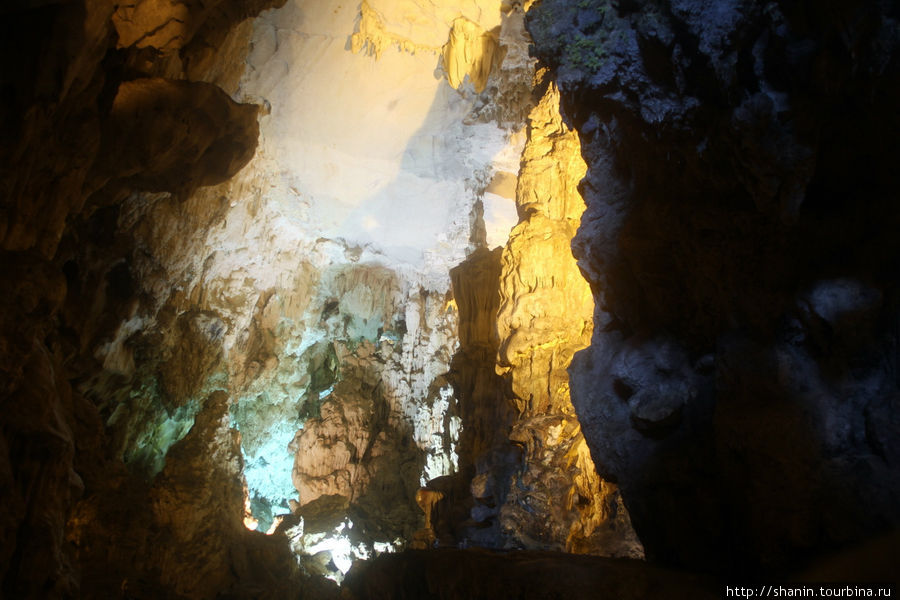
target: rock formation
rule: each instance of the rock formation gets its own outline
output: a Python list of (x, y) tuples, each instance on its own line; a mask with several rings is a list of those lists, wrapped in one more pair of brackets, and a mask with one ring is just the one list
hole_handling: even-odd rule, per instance
[[(589, 597), (599, 589), (625, 597), (709, 595), (709, 579), (630, 562), (574, 554), (639, 557), (690, 570), (776, 575), (898, 524), (897, 378), (896, 104), (900, 97), (898, 10), (888, 3), (622, 1), (365, 0), (359, 4), (300, 0), (23, 1), (0, 8), (0, 282), (0, 502), (0, 596), (12, 598), (331, 598), (354, 560), (343, 597), (465, 597), (554, 594)], [(413, 545), (430, 550), (378, 556)], [(834, 572), (860, 572), (838, 559)]]
[(592, 329), (593, 298), (568, 249), (585, 207), (577, 188), (585, 170), (576, 133), (563, 123), (559, 110), (559, 96), (555, 86), (544, 79), (545, 94), (529, 116), (528, 139), (524, 148), (516, 195), (520, 222), (512, 231), (501, 261), (498, 319), (499, 349), (498, 366), (515, 400), (517, 414), (508, 437), (523, 451), (522, 463), (512, 481), (508, 501), (500, 510), (501, 528), (527, 548), (553, 549), (606, 555), (640, 557), (643, 553), (615, 487), (598, 477), (569, 397), (568, 367), (574, 353), (588, 345)]
[(342, 591), (353, 599), (417, 598), (430, 600), (439, 598), (484, 599), (503, 597), (526, 598), (583, 598), (612, 597), (626, 600), (658, 597), (707, 600), (721, 597), (720, 588), (711, 578), (672, 571), (634, 561), (626, 561), (591, 556), (544, 552), (525, 551), (514, 553), (498, 553), (445, 549), (383, 555), (351, 572)]
[[(105, 592), (130, 587), (148, 594), (185, 588), (184, 576), (174, 584), (172, 570), (177, 539), (158, 533), (159, 551), (132, 565), (127, 560), (149, 548), (144, 526), (130, 531), (126, 525), (135, 519), (125, 508), (151, 515), (147, 484), (119, 467), (120, 450), (156, 427), (153, 443), (171, 446), (171, 430), (180, 427), (164, 416), (143, 424), (140, 416), (150, 405), (177, 418), (179, 400), (163, 405), (149, 393), (128, 398), (134, 367), (134, 336), (141, 322), (131, 320), (140, 301), (130, 262), (132, 247), (115, 226), (123, 198), (133, 191), (161, 191), (182, 194), (232, 176), (252, 156), (257, 136), (256, 107), (236, 105), (222, 90), (202, 81), (187, 81), (180, 64), (194, 56), (192, 51), (213, 38), (221, 42), (237, 22), (267, 7), (266, 3), (220, 14), (211, 6), (190, 6), (190, 14), (199, 27), (182, 33), (180, 47), (135, 46), (117, 31), (111, 2), (73, 2), (51, 4), (26, 2), (3, 7), (2, 128), (2, 267), (5, 289), (2, 329), (2, 462), (4, 514), (0, 544), (0, 570), (4, 597), (75, 597), (111, 597)], [(210, 570), (196, 579), (195, 597), (226, 591), (234, 577), (221, 579), (223, 563), (210, 561)], [(232, 483), (239, 472), (232, 461), (197, 483), (198, 489)], [(213, 547), (242, 543), (227, 525), (217, 529)], [(171, 340), (198, 332), (186, 315), (167, 335)], [(123, 414), (114, 410), (121, 401), (139, 405), (134, 419), (116, 422)], [(158, 355), (138, 356), (141, 371), (152, 370)], [(84, 537), (79, 534), (100, 498), (106, 509), (92, 517)], [(272, 559), (275, 547), (250, 542)], [(115, 529), (115, 535), (103, 536), (104, 521)], [(210, 456), (200, 455), (190, 459), (208, 466)], [(150, 516), (149, 531), (163, 523)], [(200, 333), (216, 331), (200, 322)], [(216, 31), (200, 26), (217, 22)], [(191, 429), (188, 422), (176, 438)], [(234, 555), (220, 557), (230, 564)]]
[[(442, 543), (620, 552), (570, 541), (574, 529), (592, 530), (616, 506), (585, 500), (598, 491), (569, 409), (569, 425), (554, 439), (556, 458), (580, 478), (573, 488), (564, 476), (535, 494), (569, 498), (558, 524), (537, 536), (546, 517), (517, 510), (538, 496), (518, 497), (509, 486), (534, 487), (539, 475), (523, 483), (515, 473), (544, 458), (533, 444), (549, 435), (551, 421), (535, 426), (527, 455), (517, 449), (506, 431), (522, 416), (497, 373), (500, 250), (515, 219), (513, 201), (534, 72), (521, 8), (495, 1), (439, 6), (370, 1), (357, 7), (293, 2), (252, 20), (267, 4), (146, 2), (125, 6), (92, 4), (47, 15), (70, 29), (71, 61), (51, 52), (35, 72), (63, 73), (67, 79), (33, 92), (29, 73), (11, 67), (9, 84), (21, 97), (7, 107), (5, 246), (11, 253), (3, 275), (15, 289), (3, 327), (9, 379), (6, 480), (13, 493), (4, 529), (5, 590), (27, 596), (38, 588), (101, 597), (119, 589), (138, 596), (161, 594), (203, 597), (260, 583), (247, 566), (274, 559), (291, 585), (309, 586), (302, 571), (339, 579), (352, 560), (408, 543), (423, 521), (414, 497), (421, 486), (456, 489), (434, 507)], [(450, 269), (468, 256), (491, 266), (453, 297)], [(124, 505), (148, 516), (139, 527), (125, 527)], [(43, 130), (70, 136), (38, 148)], [(300, 570), (283, 561), (289, 548), (303, 557)], [(46, 450), (32, 448), (42, 430), (54, 440)], [(561, 374), (570, 352), (547, 364)], [(483, 371), (469, 396), (465, 380)], [(44, 493), (28, 483), (48, 477)], [(553, 251), (568, 255), (565, 239)], [(486, 411), (479, 393), (494, 400)], [(532, 374), (521, 371), (519, 389)]]
[(587, 207), (573, 247), (596, 300), (591, 348), (577, 355), (570, 370), (575, 407), (600, 474), (618, 483), (648, 557), (671, 564), (736, 572), (784, 570), (822, 552), (897, 527), (900, 485), (896, 448), (896, 235), (896, 147), (892, 143), (900, 84), (897, 7), (883, 3), (629, 2), (566, 2), (546, 0), (528, 14), (537, 54), (554, 67), (567, 122), (578, 130), (589, 169), (582, 185)]

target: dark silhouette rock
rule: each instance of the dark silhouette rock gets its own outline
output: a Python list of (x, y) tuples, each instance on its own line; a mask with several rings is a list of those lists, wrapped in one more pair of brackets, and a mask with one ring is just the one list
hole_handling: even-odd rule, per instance
[(900, 98), (900, 29), (897, 5), (881, 2), (586, 2), (544, 1), (528, 14), (537, 55), (555, 68), (567, 120), (579, 130), (588, 172), (581, 185), (587, 208), (572, 247), (597, 301), (593, 342), (570, 366), (574, 403), (601, 475), (617, 481), (649, 558), (667, 563), (733, 572), (780, 571), (822, 552), (900, 525), (900, 471), (885, 424), (897, 422), (898, 241), (897, 102)]

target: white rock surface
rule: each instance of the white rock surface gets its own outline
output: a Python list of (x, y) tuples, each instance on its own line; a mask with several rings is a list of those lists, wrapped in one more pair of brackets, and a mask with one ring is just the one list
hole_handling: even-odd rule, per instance
[[(381, 382), (379, 389), (389, 407), (391, 427), (409, 427), (425, 463), (417, 479), (423, 481), (453, 471), (459, 422), (446, 416), (454, 401), (449, 385), (433, 383), (447, 370), (456, 345), (456, 314), (450, 299), (449, 269), (463, 260), (474, 247), (473, 229), (483, 213), (487, 244), (504, 245), (517, 216), (508, 179), (515, 179), (524, 136), (472, 114), (486, 102), (466, 79), (457, 91), (449, 85), (441, 69), (441, 53), (455, 19), (464, 17), (485, 31), (498, 30), (502, 20), (500, 2), (483, 0), (436, 6), (430, 2), (315, 3), (294, 1), (257, 19), (246, 70), (235, 99), (265, 105), (257, 156), (233, 182), (210, 194), (224, 194), (228, 201), (219, 223), (209, 229), (192, 265), (179, 267), (192, 278), (185, 287), (230, 323), (224, 341), (235, 408), (234, 419), (242, 434), (250, 493), (271, 502), (274, 512), (284, 511), (291, 496), (291, 454), (285, 449), (306, 418), (300, 415), (331, 392), (311, 389), (310, 353), (331, 343), (345, 368), (353, 364)], [(367, 471), (353, 491), (340, 486), (298, 494), (302, 503), (324, 493), (362, 494), (375, 476)], [(331, 447), (335, 440), (316, 442), (308, 433), (304, 448)], [(372, 344), (373, 356), (358, 357), (360, 339)], [(484, 193), (500, 172), (506, 184)], [(365, 38), (371, 24), (377, 25), (377, 37)], [(325, 482), (335, 471), (315, 475)]]
[[(500, 2), (463, 2), (464, 6), (436, 8), (429, 2), (371, 2), (367, 4), (382, 18), (382, 27), (399, 41), (378, 53), (353, 53), (348, 48), (360, 14), (353, 3), (301, 3), (295, 0), (280, 10), (268, 12), (256, 22), (253, 49), (236, 99), (266, 103), (272, 112), (261, 120), (261, 145), (256, 161), (277, 176), (267, 196), (276, 201), (285, 217), (305, 236), (344, 240), (348, 246), (359, 245), (383, 257), (383, 263), (410, 265), (427, 278), (446, 279), (446, 269), (462, 260), (471, 230), (472, 207), (483, 184), (476, 175), (490, 171), (495, 157), (508, 169), (509, 134), (494, 123), (464, 123), (476, 100), (468, 87), (459, 92), (448, 85), (440, 68), (439, 47), (446, 41), (453, 18), (460, 16), (481, 20), (486, 28), (500, 26)], [(399, 40), (411, 40), (420, 51), (413, 53), (400, 48)]]

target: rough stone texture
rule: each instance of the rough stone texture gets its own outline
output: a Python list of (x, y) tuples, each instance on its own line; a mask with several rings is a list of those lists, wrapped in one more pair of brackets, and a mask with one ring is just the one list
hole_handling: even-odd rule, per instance
[(463, 19), (475, 25), (484, 31), (492, 31), (501, 24), (502, 15), (510, 10), (506, 3), (495, 0), (465, 0), (453, 3), (423, 3), (416, 0), (363, 0), (360, 7), (360, 20), (358, 29), (352, 37), (353, 52), (358, 52), (364, 48), (378, 54), (394, 44), (407, 52), (427, 51), (438, 52), (445, 46), (458, 19)]
[(593, 300), (568, 248), (584, 207), (576, 188), (586, 169), (579, 153), (578, 136), (561, 121), (557, 91), (545, 81), (543, 97), (531, 113), (516, 189), (519, 222), (502, 252), (480, 249), (452, 270), (454, 298), (458, 306), (460, 347), (453, 360), (450, 378), (456, 391), (462, 428), (459, 445), (460, 471), (457, 476), (429, 483), (429, 490), (444, 495), (434, 506), (434, 533), (440, 546), (457, 543), (506, 548), (552, 549), (617, 556), (643, 556), (615, 486), (598, 478), (569, 398), (567, 368), (574, 352), (589, 344)]
[(378, 373), (368, 365), (356, 366), (351, 358), (342, 364), (342, 380), (319, 408), (319, 416), (306, 421), (288, 448), (294, 453), (293, 482), (298, 494), (301, 507), (325, 495), (339, 495), (372, 516), (359, 525), (378, 529), (381, 540), (410, 539), (418, 521), (418, 515), (413, 509), (410, 501), (419, 485), (424, 461), (421, 450), (413, 443), (415, 424), (402, 418), (380, 392), (382, 381), (374, 376)]
[[(248, 159), (256, 145), (256, 108), (238, 106), (219, 90), (205, 84), (142, 78), (146, 73), (128, 66), (129, 50), (116, 48), (112, 3), (75, 1), (58, 3), (18, 2), (2, 7), (0, 75), (0, 179), (3, 192), (0, 202), (0, 263), (5, 291), (0, 335), (2, 431), (0, 435), (0, 499), (6, 508), (0, 529), (0, 576), (4, 598), (107, 597), (122, 593), (123, 574), (133, 572), (126, 560), (98, 563), (85, 575), (85, 555), (117, 546), (111, 556), (132, 556), (126, 548), (142, 547), (160, 565), (174, 547), (174, 539), (159, 538), (160, 546), (141, 546), (142, 528), (128, 529), (135, 516), (125, 510), (147, 485), (121, 469), (122, 448), (139, 446), (125, 437), (157, 439), (167, 448), (190, 428), (192, 418), (174, 428), (166, 409), (149, 394), (135, 393), (131, 400), (155, 409), (135, 412), (135, 428), (104, 431), (104, 421), (115, 415), (114, 408), (131, 387), (135, 357), (151, 371), (159, 356), (144, 364), (131, 342), (140, 322), (131, 320), (139, 301), (129, 261), (133, 241), (115, 231), (119, 201), (128, 191), (121, 180), (111, 186), (104, 185), (109, 178), (129, 177), (128, 186), (183, 191), (229, 177)], [(95, 543), (89, 551), (73, 546), (67, 521), (80, 497), (94, 498), (105, 494), (110, 509), (78, 527), (94, 528)], [(131, 581), (138, 597), (159, 597), (160, 569), (138, 571), (142, 582)], [(138, 119), (128, 100), (149, 99), (157, 110)], [(117, 529), (119, 536), (98, 535), (105, 524)], [(224, 479), (211, 485), (227, 484), (235, 472), (213, 474)], [(173, 67), (166, 77), (183, 80), (184, 72)], [(186, 123), (190, 127), (191, 144), (183, 144)], [(240, 2), (233, 14), (251, 15)], [(240, 519), (241, 504), (226, 507)], [(153, 122), (154, 114), (170, 116)], [(228, 36), (227, 27), (214, 35)]]
[(26, 250), (34, 248), (46, 258), (52, 256), (70, 212), (79, 211), (85, 200), (82, 189), (99, 148), (101, 113), (97, 100), (107, 82), (101, 63), (109, 47), (111, 34), (109, 21), (113, 8), (112, 3), (72, 2), (46, 5), (28, 2), (3, 8), (1, 75), (4, 97), (0, 114), (2, 201), (0, 216), (0, 237), (4, 250)]
[(459, 309), (459, 348), (454, 356), (448, 378), (453, 385), (458, 401), (458, 412), (462, 424), (458, 448), (461, 469), (456, 478), (431, 484), (433, 489), (444, 494), (444, 499), (436, 506), (432, 517), (437, 538), (449, 538), (450, 545), (471, 543), (489, 547), (502, 546), (504, 541), (496, 514), (497, 507), (505, 504), (512, 472), (521, 461), (521, 452), (508, 439), (508, 432), (514, 420), (514, 408), (503, 383), (494, 368), (499, 342), (496, 326), (497, 313), (499, 306), (500, 248), (490, 251), (482, 247), (451, 271), (454, 297)]
[[(319, 591), (320, 582), (307, 583), (287, 545), (278, 539), (246, 530), (241, 520), (246, 488), (242, 481), (243, 464), (239, 433), (229, 426), (229, 400), (225, 392), (216, 392), (206, 399), (189, 433), (171, 448), (160, 476), (150, 486), (114, 464), (95, 474), (85, 498), (73, 508), (66, 535), (79, 560), (83, 578), (81, 598), (107, 598), (122, 594), (135, 598), (188, 598), (253, 597), (261, 593), (272, 598), (294, 598), (299, 590)], [(320, 590), (326, 598), (327, 587)]]
[(459, 88), (467, 76), (471, 80), (477, 93), (484, 91), (491, 71), (502, 58), (498, 56), (499, 46), (498, 40), (499, 28), (489, 32), (464, 17), (459, 17), (453, 23), (448, 42), (442, 47), (442, 66), (447, 75), (448, 83), (455, 88)]
[[(550, 91), (531, 115), (518, 175), (497, 172), (484, 193), (516, 197), (520, 220), (503, 252), (481, 248), (452, 270), (454, 299), (459, 309), (459, 349), (454, 356), (449, 377), (456, 393), (461, 430), (459, 441), (459, 471), (452, 476), (429, 482), (423, 493), (441, 496), (433, 507), (433, 529), (420, 532), (419, 546), (433, 540), (440, 546), (469, 544), (497, 548), (564, 549), (575, 552), (638, 556), (642, 553), (615, 488), (597, 477), (568, 397), (567, 368), (573, 351), (586, 345), (590, 335), (591, 296), (567, 248), (583, 206), (575, 188), (584, 171), (576, 135), (563, 125), (558, 113), (558, 97)], [(524, 109), (532, 106), (531, 92), (520, 94), (522, 73), (532, 78), (533, 65), (524, 55), (521, 10), (505, 16), (500, 38), (505, 62), (487, 83), (500, 88), (502, 99), (510, 104), (505, 115), (524, 115)], [(491, 109), (480, 111), (479, 118), (492, 113)]]
[[(558, 174), (526, 156), (517, 234), (503, 257), (510, 202), (524, 137), (515, 132), (530, 108), (531, 68), (519, 4), (495, 1), (322, 3), (292, 2), (250, 24), (241, 19), (282, 2), (137, 2), (20, 2), (0, 8), (0, 240), (0, 373), (0, 576), (4, 598), (333, 597), (319, 575), (339, 578), (352, 559), (405, 543), (422, 522), (415, 496), (438, 498), (431, 515), (437, 543), (635, 552), (611, 485), (593, 476), (568, 403), (562, 371), (575, 347), (557, 341), (587, 337), (586, 297), (562, 259), (577, 215), (571, 191), (580, 172), (560, 119), (541, 108), (532, 123), (567, 152)], [(618, 482), (651, 558), (703, 568), (774, 567), (897, 523), (896, 239), (881, 232), (896, 226), (896, 24), (887, 5), (696, 3), (544, 3), (532, 19), (539, 53), (556, 65), (567, 121), (579, 129), (587, 162), (587, 212), (576, 247), (598, 302), (592, 349), (573, 367), (574, 397), (599, 471)], [(570, 559), (570, 571), (521, 558), (508, 578), (470, 577), (506, 569), (483, 554), (461, 572), (442, 569), (443, 553), (412, 562), (436, 561), (449, 590), (544, 593), (550, 576), (575, 586), (592, 584), (597, 563)], [(566, 320), (537, 306), (566, 305)], [(272, 536), (246, 529), (272, 522)], [(642, 570), (605, 562), (621, 574)], [(532, 135), (532, 154), (546, 147)]]
[(723, 2), (568, 2), (545, 0), (528, 14), (537, 54), (555, 68), (567, 121), (579, 131), (588, 171), (582, 185), (587, 208), (572, 248), (597, 300), (591, 349), (578, 354), (570, 370), (574, 403), (600, 474), (617, 482), (649, 558), (673, 564), (737, 572), (783, 570), (816, 554), (900, 525), (897, 441), (897, 223), (897, 102), (900, 97), (900, 14), (893, 3)]
[(84, 490), (82, 479), (74, 469), (73, 458), (76, 449), (75, 416), (82, 409), (67, 380), (59, 352), (43, 343), (52, 333), (52, 319), (65, 298), (65, 282), (60, 273), (40, 258), (26, 253), (7, 253), (8, 260), (1, 263), (4, 289), (2, 312), (2, 394), (0, 400), (3, 422), (0, 462), (2, 466), (4, 515), (0, 531), (0, 573), (14, 575), (3, 577), (3, 594), (12, 597), (36, 597), (42, 593), (58, 596), (77, 592), (77, 570), (73, 568), (64, 538), (65, 517), (71, 504)]
[[(478, 247), (506, 243), (518, 164), (533, 75), (522, 10), (496, 1), (437, 7), (407, 5), (425, 14), (411, 34), (422, 57), (394, 49), (407, 17), (395, 4), (373, 3), (390, 43), (373, 58), (346, 52), (355, 8), (292, 4), (249, 25), (237, 23), (245, 12), (227, 3), (141, 2), (87, 18), (105, 36), (81, 62), (96, 80), (85, 97), (86, 130), (60, 143), (67, 158), (24, 153), (42, 169), (64, 169), (80, 178), (58, 198), (47, 224), (11, 205), (8, 212), (31, 237), (9, 241), (54, 257), (51, 264), (24, 252), (8, 256), (17, 290), (3, 325), (10, 378), (8, 452), (0, 477), (14, 490), (3, 526), (5, 587), (10, 595), (33, 596), (41, 589), (87, 597), (252, 595), (253, 586), (266, 584), (259, 565), (272, 562), (273, 595), (300, 581), (286, 552), (303, 553), (307, 572), (338, 578), (352, 559), (410, 540), (423, 519), (414, 499), (421, 484), (454, 489), (436, 515), (444, 542), (588, 550), (566, 541), (572, 530), (569, 515), (540, 535), (525, 532), (516, 509), (497, 519), (516, 469), (544, 458), (533, 443), (527, 457), (507, 437), (515, 412), (505, 382), (493, 371), (500, 341), (496, 331), (500, 250), (477, 250), (471, 261), (487, 261), (459, 297), (467, 317), (460, 323), (447, 269)], [(282, 70), (288, 63), (317, 95), (334, 91), (334, 127), (321, 127), (319, 95), (310, 109)], [(573, 423), (556, 445), (586, 474), (587, 456), (572, 440)], [(602, 514), (570, 495), (589, 533)], [(46, 191), (27, 169), (3, 182)], [(360, 173), (378, 189), (395, 164), (398, 178), (379, 193), (353, 182)], [(451, 362), (469, 402), (461, 406), (448, 380)], [(337, 81), (331, 72), (341, 64), (370, 78)], [(274, 530), (271, 539), (247, 533), (240, 521)], [(440, 54), (452, 87), (432, 77)], [(263, 148), (237, 178), (223, 182), (251, 160), (259, 131)], [(356, 88), (362, 81), (385, 101), (382, 107)], [(549, 421), (533, 428), (533, 440), (548, 437)], [(458, 334), (473, 352), (454, 357)], [(223, 63), (247, 56), (248, 73)], [(226, 93), (262, 104), (263, 110), (234, 102)], [(359, 112), (366, 136), (344, 117)], [(542, 531), (544, 516), (535, 513), (528, 527)], [(578, 484), (584, 493), (598, 482), (584, 475)], [(40, 420), (20, 407), (39, 407)], [(131, 512), (148, 517), (132, 526)], [(221, 43), (220, 61), (209, 51)]]
[(97, 186), (107, 185), (154, 192), (174, 192), (186, 195), (199, 187), (222, 183), (247, 164), (254, 153), (258, 135), (257, 106), (236, 104), (219, 87), (203, 82), (172, 81), (159, 78), (142, 78), (120, 84), (105, 124), (92, 183)]
[(529, 116), (528, 136), (523, 154), (516, 193), (520, 222), (513, 230), (502, 255), (497, 322), (499, 339), (498, 370), (508, 383), (516, 405), (516, 416), (508, 437), (523, 449), (522, 463), (512, 479), (506, 503), (498, 509), (501, 528), (512, 544), (534, 549), (551, 549), (616, 556), (642, 557), (642, 550), (614, 485), (599, 479), (569, 398), (568, 367), (574, 352), (589, 345), (592, 327), (593, 298), (568, 248), (585, 207), (576, 187), (587, 169), (581, 158), (577, 133), (564, 124), (559, 113), (559, 95), (554, 85), (544, 82), (545, 93)]
[[(378, 61), (345, 48), (355, 8), (293, 3), (256, 21), (247, 72), (236, 94), (267, 106), (258, 115), (226, 99), (210, 85), (161, 79), (184, 61), (184, 52), (143, 53), (133, 46), (119, 49), (120, 67), (150, 75), (120, 86), (104, 145), (110, 184), (92, 199), (102, 207), (76, 221), (60, 247), (59, 258), (75, 295), (66, 307), (65, 322), (75, 335), (79, 390), (93, 402), (106, 433), (108, 455), (124, 463), (132, 477), (166, 481), (167, 457), (178, 449), (211, 392), (228, 390), (232, 423), (240, 432), (251, 512), (244, 522), (285, 537), (310, 571), (339, 579), (351, 560), (409, 540), (422, 519), (414, 499), (418, 486), (456, 471), (461, 415), (446, 374), (455, 350), (457, 315), (449, 290), (448, 268), (485, 239), (505, 241), (506, 233), (480, 238), (472, 230), (495, 170), (511, 174), (518, 162), (519, 138), (491, 121), (513, 123), (524, 114), (522, 88), (531, 83), (521, 15), (494, 5), (495, 16), (456, 11), (457, 17), (503, 21), (497, 39), (510, 61), (491, 70), (509, 93), (489, 77), (483, 95), (462, 81), (458, 92), (433, 77), (437, 53), (422, 58), (385, 48)], [(207, 161), (205, 124), (220, 117), (231, 125), (214, 128), (226, 142), (249, 132), (259, 116), (262, 147), (246, 168), (231, 181), (189, 193), (198, 183), (214, 183), (219, 162), (236, 169), (245, 156), (218, 143), (217, 160)], [(125, 144), (130, 134), (152, 124), (149, 113), (162, 124), (185, 119), (190, 128)], [(386, 101), (383, 105), (358, 92), (360, 84)], [(492, 372), (497, 346), (493, 346), (482, 365)], [(358, 72), (360, 78), (334, 78), (334, 70)], [(329, 120), (322, 120), (322, 98), (328, 96)], [(493, 420), (480, 425), (493, 436)], [(144, 191), (119, 197), (134, 186)], [(217, 70), (206, 78), (228, 77)], [(177, 575), (161, 585), (177, 585)], [(397, 181), (384, 181), (393, 169)]]

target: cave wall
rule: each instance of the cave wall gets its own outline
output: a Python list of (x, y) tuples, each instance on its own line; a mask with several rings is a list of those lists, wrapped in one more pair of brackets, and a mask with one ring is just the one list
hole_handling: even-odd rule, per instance
[[(521, 6), (500, 2), (470, 2), (454, 7), (378, 1), (333, 6), (298, 2), (193, 2), (170, 4), (148, 0), (123, 7), (104, 2), (28, 3), (3, 8), (2, 204), (3, 278), (12, 293), (3, 299), (2, 343), (4, 378), (0, 473), (9, 510), (3, 518), (0, 560), (4, 594), (17, 597), (205, 597), (334, 593), (316, 574), (339, 578), (351, 560), (406, 543), (421, 524), (416, 488), (448, 474), (462, 475), (463, 522), (495, 522), (480, 544), (630, 554), (639, 552), (617, 494), (593, 474), (564, 390), (549, 401), (565, 426), (550, 455), (578, 481), (542, 487), (539, 445), (554, 423), (539, 423), (518, 451), (507, 435), (515, 419), (535, 418), (546, 402), (525, 410), (515, 404), (533, 374), (526, 368), (504, 379), (497, 374), (500, 250), (517, 218), (512, 199), (532, 96), (532, 67)], [(468, 414), (484, 412), (477, 399), (463, 407), (451, 382), (466, 327), (450, 289), (450, 266), (485, 253), (494, 258), (488, 290), (497, 294), (474, 327), (491, 339), (467, 368), (483, 371), (486, 393), (500, 405), (463, 426)], [(471, 511), (494, 467), (502, 467), (503, 506)], [(568, 502), (548, 529), (540, 512), (522, 512), (539, 498), (541, 512), (558, 490)], [(475, 464), (480, 435), (493, 436), (508, 458)], [(611, 550), (594, 534), (608, 525), (621, 528), (627, 548)], [(567, 349), (545, 359), (556, 385), (571, 352)], [(504, 300), (515, 305), (519, 291), (508, 289)], [(510, 484), (531, 492), (507, 494)]]
[[(225, 403), (221, 395), (203, 396), (192, 411), (199, 415), (196, 425), (175, 449), (157, 486), (123, 468), (121, 448), (131, 444), (121, 436), (142, 435), (142, 428), (105, 429), (116, 422), (114, 407), (132, 390), (135, 353), (128, 339), (139, 327), (137, 308), (154, 303), (143, 296), (130, 265), (135, 241), (116, 226), (123, 198), (134, 192), (188, 196), (199, 186), (223, 182), (249, 161), (255, 149), (258, 131), (256, 106), (235, 103), (225, 91), (240, 75), (240, 64), (219, 71), (200, 68), (214, 47), (246, 50), (247, 18), (276, 3), (188, 3), (172, 6), (143, 1), (132, 5), (133, 15), (123, 16), (111, 2), (23, 3), (3, 7), (2, 130), (2, 267), (5, 290), (2, 327), (2, 498), (5, 506), (0, 547), (0, 575), (4, 597), (110, 597), (124, 593), (137, 597), (209, 597), (243, 585), (279, 588), (299, 581), (292, 556), (263, 538), (250, 538), (241, 523), (241, 457), (232, 434), (220, 426)], [(219, 325), (208, 315), (198, 312), (173, 317), (169, 336), (176, 360), (186, 359), (188, 349), (219, 335)], [(167, 446), (189, 431), (178, 420), (179, 399), (169, 398), (156, 407), (167, 417), (157, 423)], [(262, 563), (282, 566), (283, 581), (260, 581)], [(166, 388), (173, 396), (202, 395), (202, 381), (184, 391), (170, 380)], [(160, 31), (163, 22), (179, 28), (164, 42), (138, 32)], [(201, 373), (215, 357), (201, 352), (194, 358)], [(196, 453), (196, 446), (221, 449), (207, 454)], [(142, 402), (155, 403), (153, 394), (143, 394)]]
[(567, 123), (578, 130), (588, 171), (581, 185), (587, 207), (572, 247), (596, 301), (591, 347), (577, 355), (570, 370), (574, 404), (600, 475), (617, 482), (649, 558), (671, 564), (731, 572), (778, 571), (802, 565), (808, 558), (893, 529), (898, 526), (897, 382), (897, 185), (898, 15), (895, 3), (783, 2), (565, 2), (545, 0), (528, 14), (537, 55), (554, 68)]
[[(275, 2), (72, 2), (21, 2), (2, 8), (0, 136), (2, 260), (0, 480), (0, 578), (9, 597), (207, 597), (335, 593), (318, 575), (339, 576), (351, 560), (406, 543), (424, 522), (415, 502), (419, 485), (446, 494), (435, 512), (436, 543), (640, 556), (693, 569), (780, 571), (898, 525), (896, 219), (898, 10), (887, 3), (616, 2), (544, 0), (530, 8), (528, 23), (537, 56), (552, 68), (535, 81), (520, 3), (471, 1), (455, 6), (369, 0), (357, 6)], [(584, 284), (567, 251), (578, 220), (573, 246)]]

